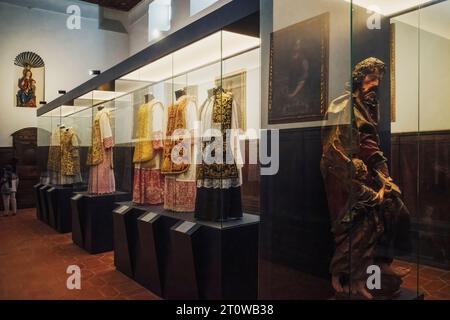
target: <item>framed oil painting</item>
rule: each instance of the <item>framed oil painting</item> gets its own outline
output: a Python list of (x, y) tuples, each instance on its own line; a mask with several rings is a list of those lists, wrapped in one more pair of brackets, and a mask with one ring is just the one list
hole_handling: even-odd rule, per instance
[(328, 80), (329, 58), (329, 14), (325, 13), (316, 17), (309, 19), (275, 32), (271, 33), (271, 52), (269, 94), (269, 124), (283, 124), (322, 120), (326, 112), (328, 103)]

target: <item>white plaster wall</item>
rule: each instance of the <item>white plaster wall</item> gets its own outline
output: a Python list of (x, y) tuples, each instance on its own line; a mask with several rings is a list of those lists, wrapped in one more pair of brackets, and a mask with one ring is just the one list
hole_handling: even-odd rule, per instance
[[(392, 133), (446, 130), (450, 130), (450, 92), (449, 88), (450, 82), (450, 40), (440, 36), (397, 21), (396, 28), (396, 102), (397, 117), (396, 122), (392, 123)], [(422, 25), (427, 20), (421, 20)]]
[(50, 101), (58, 96), (57, 90), (63, 89), (68, 91), (86, 81), (90, 78), (87, 70), (92, 69), (105, 70), (128, 57), (128, 35), (99, 29), (97, 19), (89, 18), (81, 18), (81, 30), (70, 30), (66, 28), (67, 15), (60, 13), (38, 9), (31, 9), (0, 2), (0, 68), (1, 72), (0, 83), (0, 108), (1, 112), (0, 121), (0, 147), (10, 146), (12, 142), (10, 135), (19, 129), (30, 126), (37, 126), (36, 109), (15, 108), (15, 95), (17, 79), (15, 79), (14, 59), (16, 55), (24, 51), (32, 51), (40, 55), (46, 64), (45, 85), (45, 100)]

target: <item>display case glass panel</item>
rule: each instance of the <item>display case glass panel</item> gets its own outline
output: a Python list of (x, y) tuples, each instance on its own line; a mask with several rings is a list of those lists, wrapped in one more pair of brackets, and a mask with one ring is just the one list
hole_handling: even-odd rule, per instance
[(37, 123), (38, 127), (37, 139), (38, 153), (38, 166), (40, 174), (40, 183), (45, 184), (50, 184), (50, 179), (48, 167), (49, 152), (51, 143), (52, 131), (52, 121), (56, 120), (55, 118), (49, 115), (38, 117)]
[[(417, 193), (410, 190), (401, 191), (399, 180), (392, 174), (391, 113), (392, 90), (391, 75), (392, 61), (390, 15), (414, 7), (415, 3), (376, 1), (317, 1), (313, 2), (283, 1), (263, 1), (262, 6), (262, 97), (269, 97), (268, 102), (262, 101), (263, 127), (279, 132), (279, 172), (272, 176), (262, 176), (262, 208), (262, 235), (260, 243), (260, 294), (261, 298), (322, 299), (396, 299), (401, 296), (413, 299), (420, 296), (417, 284), (417, 253), (413, 250), (418, 239), (410, 227), (411, 216), (404, 202), (404, 198)], [(411, 63), (411, 69), (417, 69), (417, 64)]]
[[(416, 2), (416, 7), (391, 17), (391, 35), (392, 107), (391, 111), (392, 149), (392, 173), (404, 193), (404, 202), (411, 215), (411, 227), (413, 234), (413, 251), (416, 255), (410, 256), (409, 262), (402, 263), (406, 267), (411, 267), (414, 272), (408, 280), (418, 284), (420, 292), (425, 293), (425, 298), (442, 299), (446, 297), (443, 280), (432, 275), (443, 275), (450, 265), (448, 255), (450, 219), (448, 215), (449, 173), (448, 105), (450, 98), (447, 88), (449, 84), (448, 67), (449, 42), (450, 36), (448, 26), (450, 7), (450, 1)], [(441, 290), (436, 290), (430, 286), (430, 277), (434, 281)], [(416, 269), (411, 266), (415, 260), (420, 261), (421, 267)]]
[[(449, 65), (450, 43), (450, 1), (444, 1), (427, 7), (420, 8), (420, 31), (418, 36), (419, 50), (419, 115), (418, 119), (419, 143), (418, 158), (419, 173), (418, 182), (419, 194), (417, 211), (415, 213), (420, 226), (418, 245), (421, 261), (428, 266), (446, 270), (450, 270), (450, 203), (449, 198), (450, 192), (450, 93), (448, 89), (450, 85)], [(425, 292), (429, 287), (425, 281), (426, 278), (433, 269), (427, 268), (419, 272), (420, 288)], [(448, 290), (447, 295), (443, 292), (434, 294), (435, 299), (448, 299)]]
[(51, 123), (51, 136), (49, 152), (48, 159), (48, 171), (51, 185), (61, 185), (61, 161), (62, 155), (61, 144), (61, 140), (60, 135), (62, 130), (61, 127), (61, 107), (51, 111), (49, 114), (52, 120)]
[(61, 121), (65, 128), (64, 129), (68, 145), (71, 155), (67, 160), (63, 159), (61, 161), (69, 161), (72, 167), (71, 178), (66, 179), (65, 183), (73, 186), (74, 190), (79, 191), (86, 191), (89, 178), (89, 169), (86, 162), (89, 148), (91, 146), (92, 124), (92, 109), (90, 103), (86, 101), (82, 104), (64, 107), (62, 108)]

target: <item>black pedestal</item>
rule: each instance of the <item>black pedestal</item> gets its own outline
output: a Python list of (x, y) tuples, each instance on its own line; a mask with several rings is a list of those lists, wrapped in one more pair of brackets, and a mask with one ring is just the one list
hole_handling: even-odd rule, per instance
[(78, 247), (84, 248), (84, 236), (85, 232), (84, 227), (86, 222), (85, 221), (85, 201), (83, 201), (83, 194), (75, 194), (71, 199), (72, 223), (72, 240)]
[(73, 193), (73, 187), (55, 186), (47, 189), (48, 219), (48, 224), (56, 230), (61, 233), (67, 233), (71, 232), (71, 215), (70, 200)]
[[(256, 300), (258, 296), (258, 243), (259, 217), (245, 213), (242, 220), (219, 223), (204, 223), (198, 222), (193, 225), (182, 223), (171, 229), (172, 247), (169, 259), (170, 263), (168, 269), (170, 273), (167, 279), (167, 287), (166, 296), (170, 299), (176, 298), (186, 299), (219, 300)], [(198, 288), (198, 296), (192, 285), (189, 292), (182, 285), (189, 285), (188, 281), (192, 282), (195, 276)], [(183, 273), (187, 265), (187, 278), (183, 281)], [(195, 273), (189, 270), (193, 264), (195, 268)]]
[(134, 273), (136, 261), (136, 254), (139, 245), (138, 240), (138, 235), (137, 220), (139, 216), (143, 214), (143, 212), (126, 205), (122, 205), (113, 211), (113, 227), (114, 249), (114, 262), (117, 269), (129, 277), (134, 279)]
[(160, 207), (137, 207), (130, 203), (120, 203), (114, 214), (114, 237), (115, 263), (118, 270), (131, 277), (155, 293), (167, 299), (215, 299), (220, 300), (257, 299), (258, 287), (258, 240), (259, 216), (244, 214), (243, 219), (221, 223), (196, 221), (193, 213), (176, 213), (167, 211)]
[(170, 242), (170, 230), (172, 226), (176, 224), (178, 220), (149, 211), (138, 218), (139, 248), (136, 257), (136, 261), (135, 280), (140, 284), (159, 296), (163, 296), (165, 291), (164, 284), (167, 273), (168, 259), (168, 249)]
[(34, 184), (33, 188), (36, 206), (36, 215), (37, 219), (42, 221), (42, 208), (40, 195), (39, 190), (43, 185), (44, 184), (39, 183), (35, 185)]
[(57, 226), (56, 218), (58, 202), (57, 199), (57, 194), (56, 187), (52, 186), (54, 187), (49, 188), (46, 193), (48, 209), (48, 219), (47, 224), (48, 222), (49, 226), (56, 230)]
[[(197, 254), (200, 245), (199, 240), (201, 236), (200, 225), (191, 222), (181, 221), (170, 229), (171, 241), (174, 250), (170, 257), (166, 281), (165, 297), (170, 300), (198, 300), (200, 297), (199, 287), (200, 283), (199, 278), (200, 266)], [(218, 252), (221, 247), (217, 247)]]
[(41, 217), (43, 222), (47, 224), (48, 224), (49, 220), (49, 207), (47, 199), (47, 190), (48, 190), (53, 187), (49, 185), (43, 185), (43, 186), (39, 188), (39, 195), (41, 206)]
[(119, 192), (103, 195), (92, 195), (84, 192), (78, 193), (71, 198), (72, 218), (72, 238), (75, 244), (92, 254), (96, 254), (113, 250), (113, 217), (112, 212), (115, 207), (115, 203), (119, 201), (129, 201), (131, 197), (130, 193)]

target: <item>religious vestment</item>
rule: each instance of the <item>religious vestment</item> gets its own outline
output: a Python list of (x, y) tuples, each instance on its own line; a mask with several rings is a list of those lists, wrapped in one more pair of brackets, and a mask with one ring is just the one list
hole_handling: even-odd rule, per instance
[(176, 103), (170, 106), (165, 114), (164, 127), (164, 140), (162, 166), (161, 171), (165, 177), (164, 206), (165, 209), (178, 212), (193, 212), (195, 209), (196, 187), (196, 168), (194, 159), (196, 152), (195, 146), (194, 131), (195, 123), (197, 120), (197, 108), (194, 97), (185, 95), (177, 99)]
[(102, 109), (96, 113), (93, 124), (92, 133), (92, 144), (89, 150), (87, 163), (90, 167), (89, 184), (88, 191), (92, 194), (106, 194), (115, 192), (115, 180), (113, 168), (113, 155), (114, 139), (111, 124), (111, 115), (109, 111), (105, 109)]
[(224, 221), (242, 218), (243, 214), (242, 209), (241, 187), (242, 183), (242, 159), (240, 151), (238, 115), (237, 106), (231, 93), (216, 88), (213, 95), (202, 108), (200, 116), (201, 122), (202, 145), (201, 146), (202, 160), (197, 169), (197, 195), (195, 213), (195, 217), (200, 220), (215, 221)]
[(161, 164), (163, 144), (163, 127), (164, 107), (160, 101), (155, 99), (139, 107), (137, 121), (137, 139), (133, 159), (135, 164), (134, 175), (133, 198), (133, 202), (137, 204), (148, 204), (155, 205), (164, 203), (164, 177), (161, 173)]
[(82, 182), (80, 166), (79, 145), (79, 138), (74, 128), (70, 128), (60, 127), (55, 130), (52, 135), (49, 153), (48, 166), (49, 174), (51, 183), (57, 185), (68, 185)]

